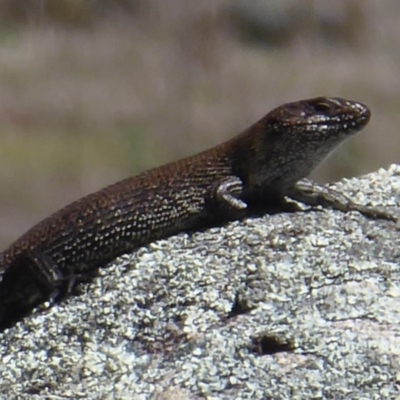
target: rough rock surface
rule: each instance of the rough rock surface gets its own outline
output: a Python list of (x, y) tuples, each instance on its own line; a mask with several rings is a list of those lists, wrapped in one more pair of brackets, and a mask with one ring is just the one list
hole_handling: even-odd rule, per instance
[[(400, 231), (394, 222), (370, 220), (355, 212), (346, 214), (325, 210), (301, 212), (270, 215), (192, 234), (184, 234), (156, 242), (118, 260), (106, 268), (90, 283), (81, 286), (78, 294), (47, 310), (38, 312), (0, 334), (0, 399), (174, 399), (393, 399), (400, 394)], [(342, 181), (334, 186), (361, 203), (379, 205), (399, 215), (400, 166), (392, 166), (360, 178)]]

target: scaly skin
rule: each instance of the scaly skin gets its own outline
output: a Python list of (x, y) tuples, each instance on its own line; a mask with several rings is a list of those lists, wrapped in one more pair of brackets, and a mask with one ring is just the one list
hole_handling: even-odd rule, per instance
[[(76, 201), (45, 219), (29, 230), (0, 255), (0, 271), (4, 272), (0, 287), (0, 329), (45, 300), (53, 300), (62, 294), (69, 293), (77, 280), (83, 274), (106, 264), (117, 257), (149, 242), (181, 232), (219, 224), (247, 216), (260, 207), (281, 206), (284, 196), (292, 196), (305, 202), (309, 194), (296, 187), (297, 182), (308, 175), (326, 156), (346, 139), (362, 129), (369, 122), (370, 112), (364, 104), (337, 98), (320, 97), (286, 104), (275, 109), (235, 138), (202, 153), (153, 169), (110, 186)], [(332, 202), (328, 206), (342, 210), (357, 209), (372, 217), (368, 210)]]

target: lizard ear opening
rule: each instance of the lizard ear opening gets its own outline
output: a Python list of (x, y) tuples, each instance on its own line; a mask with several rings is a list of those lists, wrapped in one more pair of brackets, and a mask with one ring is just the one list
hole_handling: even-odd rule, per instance
[(282, 119), (274, 115), (270, 115), (272, 116), (268, 116), (268, 117), (265, 121), (265, 127), (268, 127), (268, 131), (271, 131), (272, 133), (277, 131), (278, 129), (282, 124)]

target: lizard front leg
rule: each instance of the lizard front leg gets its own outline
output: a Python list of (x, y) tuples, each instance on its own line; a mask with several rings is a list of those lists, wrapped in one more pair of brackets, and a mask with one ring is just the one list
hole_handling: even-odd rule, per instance
[(323, 185), (320, 185), (307, 179), (303, 179), (298, 181), (292, 191), (287, 196), (310, 206), (321, 206), (330, 208), (344, 212), (357, 211), (367, 217), (375, 219), (384, 219), (396, 222), (399, 219), (384, 210), (378, 208), (361, 205), (354, 202), (349, 198), (341, 193)]
[(239, 177), (231, 175), (215, 183), (210, 192), (208, 198), (208, 200), (213, 212), (217, 212), (222, 213), (222, 219), (240, 219), (245, 215), (247, 208), (247, 203), (240, 198), (243, 192), (243, 182)]

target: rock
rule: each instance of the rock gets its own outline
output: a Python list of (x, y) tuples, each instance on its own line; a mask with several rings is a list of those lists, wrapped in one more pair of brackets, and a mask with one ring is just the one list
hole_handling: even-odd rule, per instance
[[(0, 335), (0, 397), (9, 399), (74, 398), (103, 399), (277, 399), (344, 398), (359, 399), (392, 398), (398, 393), (400, 293), (400, 234), (396, 223), (380, 220), (370, 220), (355, 212), (346, 214), (328, 210), (310, 210), (302, 212), (269, 215), (191, 234), (182, 234), (152, 244), (120, 258), (99, 273), (91, 283), (80, 286), (80, 293), (55, 306), (27, 317)], [(358, 202), (380, 206), (399, 214), (400, 166), (394, 166), (359, 178), (341, 181), (334, 186)]]

